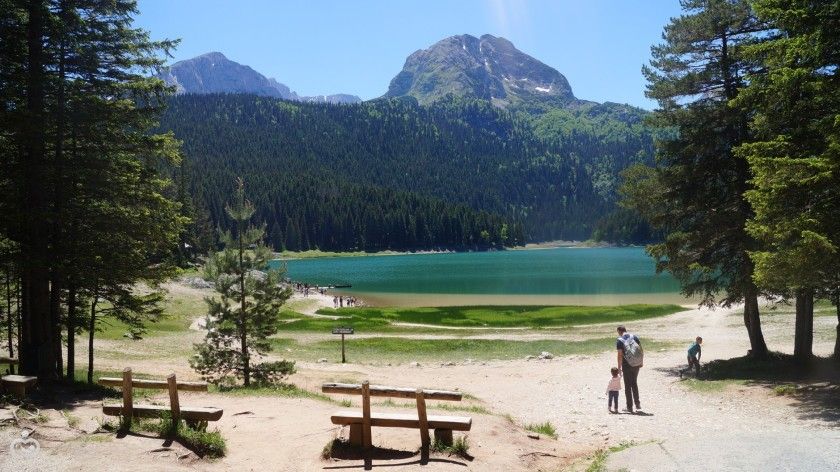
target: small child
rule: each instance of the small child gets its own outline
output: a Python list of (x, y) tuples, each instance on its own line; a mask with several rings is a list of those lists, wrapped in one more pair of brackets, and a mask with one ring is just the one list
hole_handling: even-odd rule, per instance
[(687, 352), (687, 357), (688, 367), (685, 371), (681, 372), (681, 377), (683, 372), (689, 372), (694, 366), (695, 370), (695, 376), (699, 377), (700, 371), (701, 345), (703, 341), (702, 337), (697, 336), (695, 342), (690, 345)]
[[(608, 399), (608, 411), (611, 413), (618, 413), (618, 403), (619, 393), (621, 386), (621, 381), (619, 375), (619, 371), (617, 367), (613, 367), (611, 370), (612, 377), (609, 382), (607, 387)], [(614, 411), (611, 407), (614, 403)]]

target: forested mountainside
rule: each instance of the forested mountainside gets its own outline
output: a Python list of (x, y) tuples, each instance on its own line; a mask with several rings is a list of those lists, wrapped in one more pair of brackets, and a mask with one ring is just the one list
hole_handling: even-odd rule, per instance
[[(482, 248), (553, 239), (587, 239), (598, 221), (615, 209), (615, 170), (633, 160), (650, 160), (650, 137), (628, 120), (623, 124), (598, 121), (603, 113), (588, 116), (585, 107), (563, 114), (527, 118), (493, 106), (490, 102), (449, 96), (423, 107), (411, 98), (383, 99), (352, 105), (310, 104), (249, 95), (180, 95), (171, 99), (160, 128), (173, 131), (183, 143), (187, 189), (199, 208), (204, 208), (212, 226), (228, 227), (223, 208), (238, 175), (246, 179), (249, 197), (257, 206), (257, 221), (265, 221), (272, 246), (289, 249), (360, 250), (437, 248)], [(611, 125), (620, 128), (615, 139), (601, 139)]]

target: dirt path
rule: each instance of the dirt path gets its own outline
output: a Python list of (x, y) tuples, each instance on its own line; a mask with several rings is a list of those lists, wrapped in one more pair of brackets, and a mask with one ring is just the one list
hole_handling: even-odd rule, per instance
[[(775, 395), (763, 385), (732, 385), (713, 392), (698, 392), (686, 387), (673, 372), (684, 364), (684, 346), (648, 351), (639, 380), (643, 415), (607, 414), (605, 388), (616, 355), (611, 344), (601, 354), (564, 356), (549, 360), (522, 360), (467, 363), (455, 358), (455, 365), (377, 365), (298, 363), (299, 371), (291, 380), (301, 388), (317, 392), (323, 381), (359, 381), (402, 386), (458, 389), (470, 395), (470, 403), (488, 409), (493, 415), (473, 414), (473, 429), (469, 434), (473, 461), (440, 456), (426, 466), (417, 464), (419, 440), (416, 430), (374, 429), (374, 444), (386, 450), (373, 462), (385, 470), (447, 471), (452, 470), (559, 470), (597, 449), (630, 441), (640, 444), (665, 444), (674, 452), (690, 450), (691, 443), (708, 438), (721, 438), (713, 452), (727, 458), (742, 446), (729, 438), (756, 438), (759, 431), (779, 440), (785, 437), (818, 437), (811, 446), (805, 442), (790, 450), (801, 454), (822, 446), (838, 432), (836, 411), (825, 411), (794, 398)], [(328, 421), (336, 405), (313, 399), (187, 393), (181, 401), (185, 405), (224, 407), (225, 415), (217, 426), (228, 440), (229, 456), (213, 463), (197, 459), (175, 444), (171, 450), (161, 450), (160, 439), (133, 437), (93, 441), (80, 434), (76, 438), (57, 440), (44, 446), (44, 460), (71, 461), (73, 470), (99, 470), (104, 455), (120, 470), (321, 470), (362, 467), (359, 460), (324, 461), (319, 458), (322, 447), (340, 431)], [(627, 325), (640, 338), (687, 343), (696, 335), (704, 336), (703, 362), (740, 356), (749, 348), (738, 306), (731, 309), (696, 309)], [(162, 375), (174, 371), (184, 378), (195, 378), (187, 363), (190, 343), (200, 339), (199, 331), (182, 335), (144, 340), (130, 359), (104, 356), (101, 367), (118, 368), (128, 362), (138, 371)], [(614, 336), (614, 325), (585, 325), (575, 329), (484, 333), (488, 339), (590, 339)], [(763, 327), (771, 350), (789, 351), (792, 344), (792, 316), (766, 314)], [(835, 318), (817, 317), (815, 351), (822, 356), (832, 352)], [(556, 427), (560, 440), (530, 440), (522, 429), (508, 422), (506, 414), (519, 425), (549, 421)], [(87, 425), (94, 424), (100, 409), (95, 402), (83, 402), (71, 409)], [(99, 352), (125, 352), (128, 341), (97, 342)], [(815, 458), (809, 470), (822, 470)], [(0, 453), (0, 469), (6, 470), (3, 460), (9, 459)], [(428, 336), (407, 334), (411, 338)]]

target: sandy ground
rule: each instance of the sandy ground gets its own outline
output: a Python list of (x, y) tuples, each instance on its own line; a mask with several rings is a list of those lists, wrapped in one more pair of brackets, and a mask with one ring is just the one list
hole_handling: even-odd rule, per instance
[[(475, 362), (452, 358), (455, 365), (425, 364), (378, 365), (298, 363), (299, 371), (291, 380), (300, 387), (317, 392), (322, 382), (370, 380), (373, 384), (452, 389), (470, 394), (468, 403), (480, 405), (494, 414), (438, 413), (473, 416), (473, 427), (469, 434), (471, 460), (434, 454), (428, 464), (420, 464), (418, 431), (375, 428), (373, 442), (377, 447), (371, 464), (378, 470), (460, 470), (497, 471), (581, 469), (593, 451), (631, 441), (642, 447), (665, 442), (688, 444), (706, 437), (735, 438), (760, 432), (786, 438), (839, 432), (837, 411), (828, 411), (793, 398), (776, 395), (764, 385), (733, 385), (719, 392), (696, 392), (681, 383), (675, 371), (684, 364), (684, 346), (665, 350), (648, 350), (639, 379), (643, 414), (608, 414), (605, 389), (615, 357), (613, 346), (605, 346), (602, 354), (587, 356), (563, 356), (552, 359)], [(37, 457), (24, 460), (7, 453), (7, 445), (17, 437), (14, 428), (0, 429), (0, 470), (100, 470), (105, 462), (110, 470), (262, 470), (305, 471), (341, 469), (363, 470), (365, 461), (348, 457), (322, 461), (320, 451), (332, 438), (348, 434), (330, 423), (329, 416), (338, 406), (313, 399), (185, 393), (181, 401), (184, 405), (224, 407), (225, 415), (216, 425), (228, 441), (228, 456), (218, 461), (201, 460), (177, 444), (166, 444), (163, 440), (130, 435), (122, 438), (92, 433), (102, 412), (97, 401), (85, 400), (64, 407), (82, 420), (76, 428), (69, 428), (65, 417), (57, 410), (45, 411), (51, 419), (46, 425), (33, 425), (42, 447)], [(703, 362), (743, 355), (749, 347), (738, 306), (731, 309), (694, 309), (661, 318), (636, 322), (627, 327), (642, 338), (688, 343), (696, 335), (704, 336)], [(172, 338), (145, 339), (142, 350), (113, 360), (103, 355), (99, 368), (118, 368), (129, 362), (138, 371), (163, 375), (175, 371), (182, 378), (195, 378), (187, 363), (190, 344), (201, 340), (200, 330), (178, 336), (178, 356), (172, 356)], [(595, 325), (560, 331), (481, 333), (487, 339), (577, 339), (613, 336), (614, 325)], [(792, 345), (792, 316), (765, 316), (764, 331), (771, 349), (789, 352)], [(815, 353), (827, 356), (833, 347), (834, 317), (817, 317)], [(559, 439), (530, 439), (521, 425), (549, 421), (557, 428)], [(96, 346), (100, 352), (125, 350), (126, 341), (101, 341)], [(739, 446), (733, 441), (717, 441), (721, 458)], [(309, 300), (311, 313), (323, 304), (332, 305), (332, 297)], [(374, 404), (374, 410), (401, 411)], [(822, 470), (819, 462), (809, 470)]]

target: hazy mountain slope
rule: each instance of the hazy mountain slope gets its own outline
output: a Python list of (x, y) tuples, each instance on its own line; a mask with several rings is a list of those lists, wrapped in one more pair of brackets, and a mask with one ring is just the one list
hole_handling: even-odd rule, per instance
[(346, 94), (324, 95), (309, 97), (300, 96), (285, 85), (272, 78), (268, 78), (248, 66), (230, 60), (218, 52), (210, 52), (188, 60), (180, 61), (161, 71), (159, 77), (169, 84), (176, 87), (176, 93), (181, 94), (244, 93), (290, 100), (329, 103), (357, 103), (361, 101), (359, 97)]

